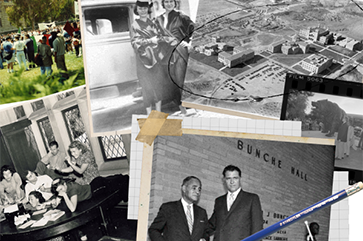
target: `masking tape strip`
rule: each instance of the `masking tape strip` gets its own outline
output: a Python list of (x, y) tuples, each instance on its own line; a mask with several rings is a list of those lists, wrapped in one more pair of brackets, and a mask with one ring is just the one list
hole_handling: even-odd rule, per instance
[(168, 114), (160, 112), (153, 110), (150, 114), (147, 119), (137, 119), (140, 127), (140, 131), (136, 139), (141, 142), (148, 144), (150, 146), (153, 142), (157, 135), (176, 136), (182, 136), (182, 119), (166, 119)]

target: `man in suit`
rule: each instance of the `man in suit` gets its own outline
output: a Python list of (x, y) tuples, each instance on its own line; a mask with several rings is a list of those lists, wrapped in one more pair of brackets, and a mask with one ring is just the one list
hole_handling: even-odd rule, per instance
[(162, 204), (156, 217), (149, 228), (149, 236), (152, 241), (202, 241), (209, 240), (208, 233), (208, 219), (206, 210), (197, 205), (201, 194), (201, 182), (196, 176), (188, 176), (183, 181), (181, 187), (182, 197), (180, 200)]
[(243, 191), (241, 187), (241, 170), (237, 167), (229, 164), (223, 171), (223, 180), (225, 183), (228, 190), (226, 194), (215, 199), (214, 211), (209, 221), (210, 228), (214, 233), (214, 241), (239, 241), (255, 233), (263, 228), (263, 218), (260, 201), (258, 195)]

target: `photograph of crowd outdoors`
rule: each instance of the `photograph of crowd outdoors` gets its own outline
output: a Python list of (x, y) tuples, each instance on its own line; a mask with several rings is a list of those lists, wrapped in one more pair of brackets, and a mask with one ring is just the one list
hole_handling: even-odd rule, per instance
[(0, 104), (26, 100), (38, 98), (85, 84), (85, 79), (82, 54), (82, 44), (80, 26), (78, 16), (78, 7), (75, 1), (71, 0), (58, 0), (50, 5), (48, 1), (41, 0), (25, 1), (13, 0), (15, 1), (0, 1), (0, 10), (1, 14), (0, 23), (0, 39), (1, 43), (0, 62)]
[(81, 2), (82, 15), (84, 19), (82, 28), (84, 33), (85, 64), (87, 68), (87, 82), (89, 86), (89, 91), (93, 132), (97, 133), (118, 130), (131, 130), (131, 114), (149, 114), (153, 109), (174, 115), (188, 115), (187, 111), (181, 104), (181, 89), (176, 85), (183, 86), (190, 48), (190, 42), (194, 28), (194, 23), (188, 14), (189, 2), (176, 0), (158, 0), (154, 1), (144, 0), (134, 1), (130, 0), (120, 1), (111, 0), (101, 1), (91, 1), (85, 0)]
[(335, 139), (335, 167), (345, 168), (363, 171), (363, 108), (358, 108), (363, 106), (363, 99), (338, 96), (311, 92), (303, 91), (292, 91), (288, 97), (285, 118), (287, 120), (302, 121), (302, 136), (306, 137), (323, 138), (328, 138)]

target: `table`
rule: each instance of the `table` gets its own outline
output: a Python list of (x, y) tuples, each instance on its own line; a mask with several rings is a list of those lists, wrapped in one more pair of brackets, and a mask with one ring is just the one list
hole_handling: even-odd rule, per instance
[(118, 190), (108, 195), (104, 195), (96, 197), (93, 197), (89, 200), (78, 203), (76, 211), (72, 213), (68, 211), (61, 217), (55, 221), (49, 221), (44, 227), (34, 227), (36, 228), (29, 227), (25, 229), (18, 229), (15, 225), (11, 225), (6, 219), (0, 223), (0, 241), (28, 241), (48, 239), (59, 236), (60, 235), (82, 226), (88, 222), (99, 218), (103, 221), (101, 223), (103, 235), (109, 235), (109, 231), (108, 228), (111, 221), (107, 211), (121, 201), (121, 192)]

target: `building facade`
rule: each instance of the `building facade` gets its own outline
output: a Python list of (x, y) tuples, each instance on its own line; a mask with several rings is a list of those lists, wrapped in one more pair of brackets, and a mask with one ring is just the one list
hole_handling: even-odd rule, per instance
[(330, 67), (332, 64), (332, 59), (330, 58), (328, 58), (322, 55), (315, 54), (313, 55), (312, 55), (302, 61), (301, 66), (305, 69), (315, 74), (318, 74), (322, 72), (326, 69)]
[(16, 26), (11, 25), (8, 19), (8, 16), (6, 12), (6, 9), (15, 4), (11, 1), (13, 0), (0, 0), (0, 32), (15, 31), (17, 30)]
[(241, 48), (236, 47), (233, 51), (233, 54), (231, 54), (226, 52), (222, 52), (218, 54), (218, 61), (222, 63), (226, 66), (230, 68), (231, 68), (239, 64), (249, 60), (253, 58), (255, 54), (253, 50), (244, 50)]
[(302, 29), (299, 31), (299, 35), (304, 38), (310, 40), (315, 41), (319, 41), (319, 40), (321, 36), (325, 36), (329, 34), (329, 30), (323, 28), (319, 26), (317, 27), (310, 27), (306, 29)]

